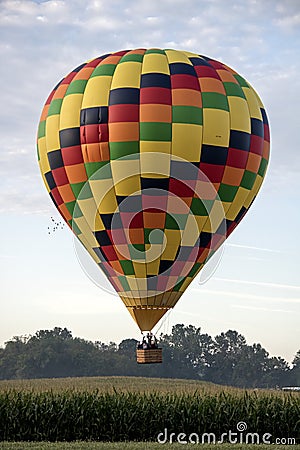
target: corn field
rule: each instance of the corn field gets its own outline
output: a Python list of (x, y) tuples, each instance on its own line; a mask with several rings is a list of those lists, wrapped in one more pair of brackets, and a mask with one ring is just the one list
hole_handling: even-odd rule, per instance
[(70, 390), (57, 392), (50, 391), (40, 392), (10, 389), (0, 391), (0, 441), (73, 441), (77, 440), (102, 441), (157, 441), (157, 435), (167, 429), (169, 433), (214, 433), (218, 436), (230, 430), (236, 431), (237, 423), (243, 421), (247, 423), (247, 431), (261, 434), (268, 433), (279, 438), (290, 436), (300, 439), (300, 395), (290, 394), (259, 392), (205, 392), (184, 393), (142, 392), (124, 392), (116, 390), (112, 392)]

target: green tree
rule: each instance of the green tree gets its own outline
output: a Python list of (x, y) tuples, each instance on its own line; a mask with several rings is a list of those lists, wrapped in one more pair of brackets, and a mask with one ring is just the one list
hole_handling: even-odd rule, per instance
[(29, 337), (23, 336), (14, 336), (11, 340), (5, 343), (5, 349), (1, 352), (0, 357), (0, 379), (11, 379), (20, 378), (23, 376), (24, 362), (24, 351)]
[(209, 335), (201, 333), (201, 329), (191, 325), (187, 326), (182, 324), (178, 324), (173, 326), (171, 335), (165, 335), (161, 337), (161, 344), (163, 348), (165, 362), (171, 372), (176, 373), (174, 376), (186, 378), (199, 378), (204, 379), (206, 376), (207, 370), (210, 364), (213, 351), (213, 340)]
[(269, 355), (267, 351), (259, 344), (254, 343), (252, 346), (246, 344), (241, 347), (238, 358), (236, 358), (235, 364), (233, 372), (233, 380), (232, 384), (239, 387), (244, 387), (248, 388), (255, 387), (263, 387), (265, 383), (264, 378), (269, 369), (269, 365), (268, 361)]
[(242, 352), (246, 345), (246, 341), (244, 337), (236, 331), (230, 330), (226, 332), (216, 336), (214, 340), (214, 344), (213, 355), (208, 373), (209, 380), (219, 384), (232, 385), (236, 384), (236, 368), (241, 358)]
[(300, 386), (300, 349), (296, 354), (292, 363), (293, 365), (291, 372), (290, 380), (292, 385), (296, 386)]
[(267, 351), (259, 344), (247, 345), (245, 338), (236, 331), (230, 330), (217, 336), (213, 339), (207, 334), (201, 334), (201, 328), (190, 325), (177, 324), (173, 326), (171, 334), (161, 335), (160, 344), (163, 348), (163, 363), (156, 365), (137, 365), (135, 357), (135, 350), (137, 341), (133, 339), (125, 339), (117, 346), (113, 341), (107, 344), (100, 341), (93, 342), (78, 338), (73, 338), (72, 333), (66, 328), (55, 327), (51, 330), (38, 330), (34, 336), (23, 336), (15, 337), (6, 343), (4, 349), (0, 349), (0, 379), (85, 376), (106, 376), (119, 375), (201, 379), (222, 384), (244, 387), (271, 387), (292, 384), (299, 385), (300, 359), (300, 351), (296, 354), (291, 371), (285, 360), (279, 357), (270, 357)]

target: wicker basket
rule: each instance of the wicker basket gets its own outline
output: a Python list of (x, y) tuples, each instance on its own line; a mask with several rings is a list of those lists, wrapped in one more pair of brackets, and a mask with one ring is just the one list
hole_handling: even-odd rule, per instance
[(137, 349), (136, 352), (137, 363), (141, 364), (162, 363), (162, 351), (161, 347), (156, 349)]

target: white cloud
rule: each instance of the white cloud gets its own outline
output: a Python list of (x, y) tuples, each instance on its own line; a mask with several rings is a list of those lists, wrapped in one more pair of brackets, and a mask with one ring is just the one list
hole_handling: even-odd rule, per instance
[(280, 253), (282, 252), (277, 250), (271, 249), (258, 247), (245, 245), (239, 244), (227, 243), (226, 245), (230, 247), (232, 247), (246, 249), (257, 251), (267, 252), (276, 253)]
[(295, 290), (300, 291), (300, 286), (294, 285), (276, 283), (272, 283), (255, 281), (247, 280), (235, 279), (231, 279), (215, 277), (214, 278), (215, 281), (220, 281), (224, 282), (242, 284), (247, 285), (251, 285), (260, 286), (279, 289), (290, 290)]
[(243, 309), (253, 311), (262, 311), (270, 313), (270, 312), (287, 313), (293, 313), (295, 312), (291, 310), (277, 309), (271, 308), (267, 308), (255, 306), (239, 305), (234, 304), (230, 306), (233, 308)]
[[(248, 299), (254, 301), (258, 301), (271, 302), (274, 304), (275, 302), (282, 303), (291, 303), (300, 304), (300, 297), (298, 298), (290, 297), (292, 298), (286, 297), (276, 297), (272, 296), (262, 295), (251, 294), (244, 291), (242, 292), (237, 292), (224, 290), (212, 289), (203, 289), (203, 287), (198, 288), (194, 287), (190, 290), (197, 291), (201, 290), (201, 295), (207, 294), (208, 295), (215, 295), (219, 297), (222, 296), (233, 298), (237, 298), (241, 300), (244, 299)], [(256, 283), (259, 285), (261, 283)], [(300, 290), (300, 287), (297, 288)]]
[(286, 31), (292, 31), (293, 28), (300, 25), (300, 6), (298, 0), (286, 0), (279, 3), (276, 8), (276, 12), (278, 13), (278, 17), (274, 20), (274, 24), (282, 28)]

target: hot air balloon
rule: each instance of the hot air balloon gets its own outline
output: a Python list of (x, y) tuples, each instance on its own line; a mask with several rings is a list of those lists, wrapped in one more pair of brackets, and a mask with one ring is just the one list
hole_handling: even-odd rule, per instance
[[(256, 92), (244, 78), (224, 64), (205, 56), (184, 51), (153, 49), (126, 50), (97, 57), (77, 67), (58, 83), (49, 96), (42, 111), (37, 138), (39, 166), (47, 189), (57, 209), (99, 267), (106, 275), (142, 332), (150, 332), (167, 311), (174, 307), (187, 287), (209, 259), (232, 232), (248, 210), (260, 189), (268, 164), (270, 140), (268, 122), (264, 107)], [(161, 355), (151, 357), (140, 353), (139, 362), (155, 362), (161, 360)]]

